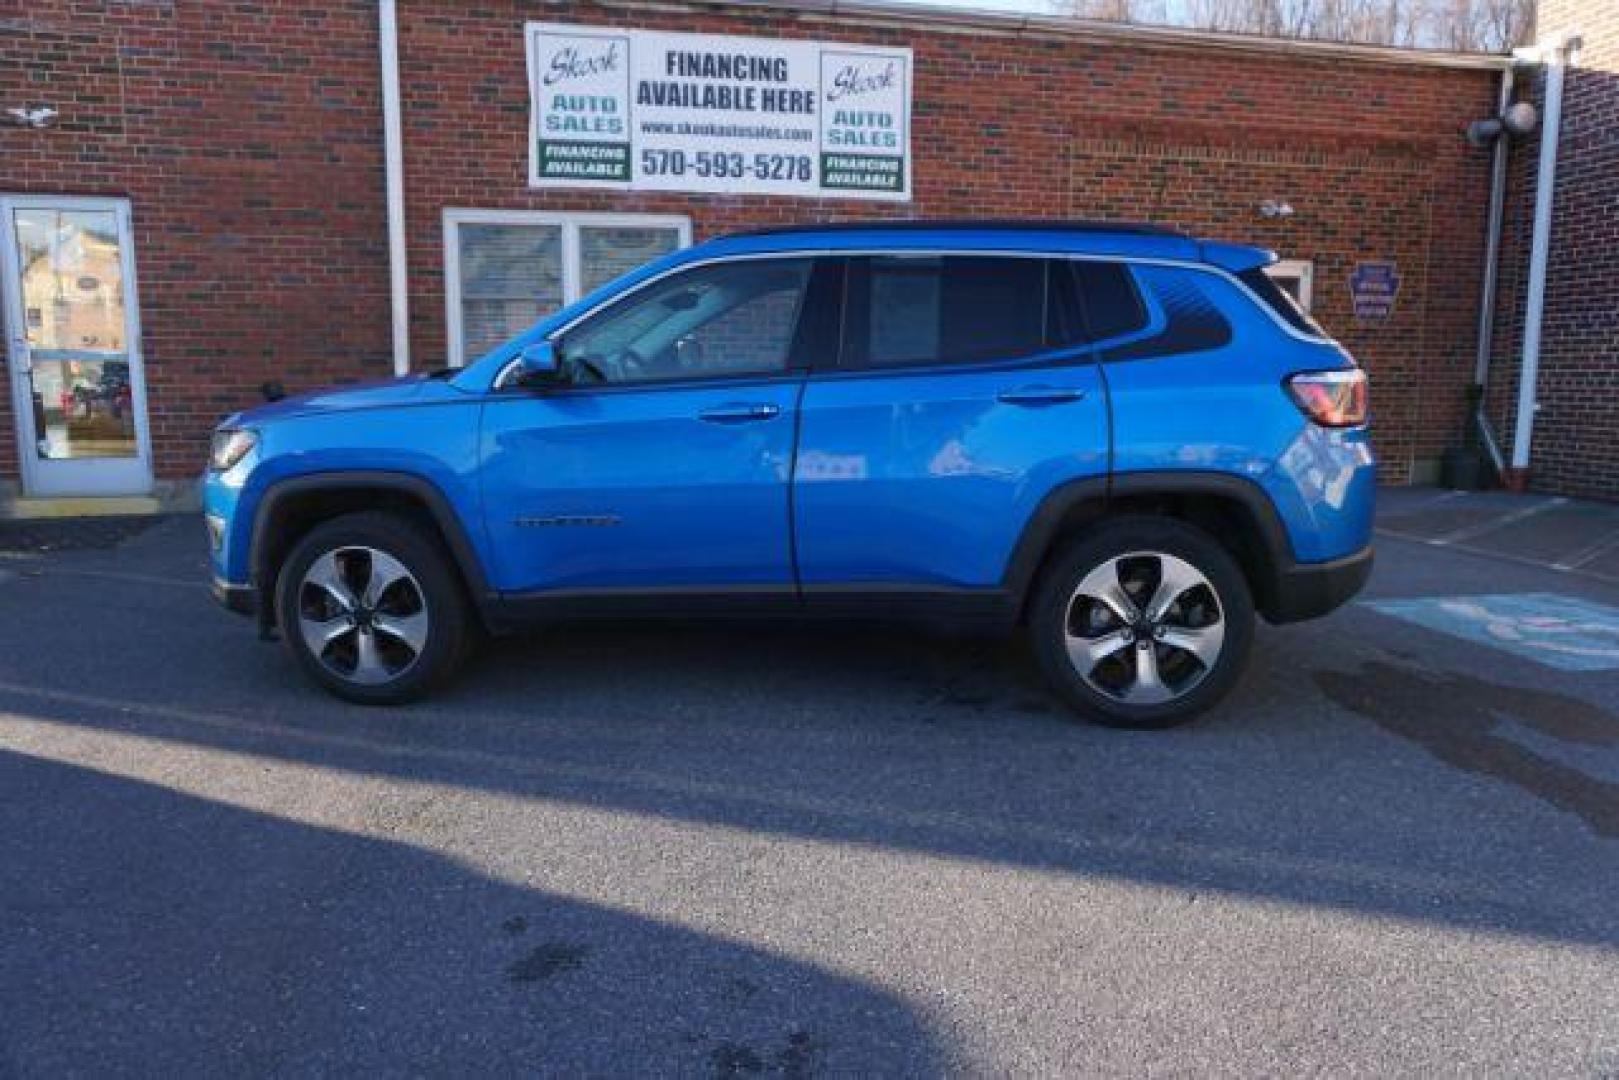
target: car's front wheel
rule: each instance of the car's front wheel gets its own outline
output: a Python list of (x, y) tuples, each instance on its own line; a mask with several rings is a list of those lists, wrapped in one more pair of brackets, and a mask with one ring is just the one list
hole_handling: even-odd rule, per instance
[(432, 535), (406, 516), (362, 511), (319, 523), (294, 546), (277, 577), (276, 607), (281, 636), (302, 667), (330, 692), (351, 701), (366, 704), (397, 704), (422, 696), (452, 673), (466, 647), (471, 627), (465, 598), (443, 548)]
[(1206, 532), (1176, 519), (1131, 517), (1105, 524), (1061, 552), (1038, 581), (1029, 619), (1035, 654), (1052, 684), (1081, 715), (1116, 727), (1159, 728), (1185, 722), (1213, 705), (1233, 686), (1246, 661), (1254, 626), (1254, 604), (1244, 575), (1232, 556)]

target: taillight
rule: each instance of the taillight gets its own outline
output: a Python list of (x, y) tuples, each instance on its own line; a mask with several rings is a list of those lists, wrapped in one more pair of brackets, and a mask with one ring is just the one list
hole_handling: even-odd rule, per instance
[(1365, 424), (1368, 414), (1368, 382), (1365, 372), (1357, 367), (1327, 371), (1297, 374), (1287, 379), (1286, 386), (1298, 407), (1316, 424), (1329, 427), (1347, 427)]

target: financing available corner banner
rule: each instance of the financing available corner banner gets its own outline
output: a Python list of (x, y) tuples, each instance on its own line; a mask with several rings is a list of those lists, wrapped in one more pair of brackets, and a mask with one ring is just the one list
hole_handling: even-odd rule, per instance
[(909, 200), (911, 191), (910, 124), (912, 54), (910, 49), (534, 23), (526, 27), (531, 100), (531, 185), (870, 199)]

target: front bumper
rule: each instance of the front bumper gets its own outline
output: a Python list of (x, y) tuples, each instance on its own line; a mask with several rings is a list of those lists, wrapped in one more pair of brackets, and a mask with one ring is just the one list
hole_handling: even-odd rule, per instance
[(243, 615), (252, 615), (257, 611), (258, 603), (257, 589), (250, 585), (233, 584), (215, 576), (211, 583), (211, 591), (216, 601), (228, 610)]
[(1264, 614), (1271, 623), (1287, 623), (1324, 616), (1344, 604), (1359, 592), (1369, 578), (1374, 562), (1373, 547), (1369, 546), (1349, 556), (1323, 563), (1294, 564), (1277, 575), (1274, 592)]

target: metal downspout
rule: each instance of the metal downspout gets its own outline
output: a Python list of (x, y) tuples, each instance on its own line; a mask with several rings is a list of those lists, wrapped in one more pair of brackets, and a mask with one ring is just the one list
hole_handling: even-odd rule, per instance
[(379, 0), (379, 26), (384, 134), (386, 205), (390, 284), (393, 365), (396, 376), (408, 374), (410, 365), (408, 282), (403, 175), (402, 130), (399, 85), (396, 0)]
[[(1487, 232), (1478, 326), (1474, 384), (1471, 392), (1475, 396), (1473, 420), (1480, 440), (1498, 477), (1505, 471), (1505, 461), (1486, 410), (1485, 399), (1493, 342), (1493, 330), (1498, 282), (1498, 267), (1509, 153), (1509, 140), (1504, 130), (1496, 139), (1492, 148), (1491, 182), (1487, 221)], [(1496, 117), (1503, 116), (1511, 103), (1515, 82), (1514, 68), (1508, 67), (1501, 71)]]
[(1538, 165), (1527, 299), (1509, 485), (1521, 489), (1527, 481), (1536, 404), (1546, 281), (1565, 73), (1571, 52), (1577, 47), (1580, 39), (1564, 32), (1536, 49), (1546, 65), (1546, 84), (1542, 133)]

